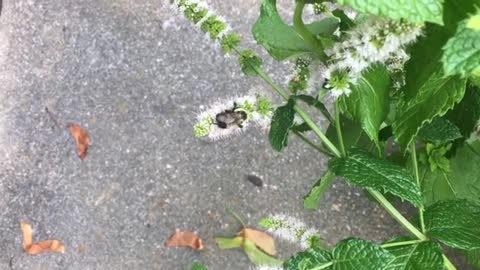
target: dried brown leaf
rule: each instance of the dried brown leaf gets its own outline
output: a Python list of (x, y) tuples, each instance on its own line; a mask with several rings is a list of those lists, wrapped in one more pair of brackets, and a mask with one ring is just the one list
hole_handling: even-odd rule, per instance
[(261, 249), (265, 252), (273, 256), (277, 255), (276, 254), (276, 251), (274, 239), (271, 236), (264, 232), (250, 228), (244, 228), (237, 234), (253, 242), (257, 247)]
[(64, 245), (60, 241), (56, 240), (46, 240), (32, 243), (32, 234), (33, 232), (30, 224), (22, 221), (21, 224), (21, 228), (23, 236), (23, 248), (28, 254), (35, 255), (44, 252), (55, 252), (64, 253), (65, 249)]
[(85, 129), (80, 126), (76, 124), (69, 124), (68, 127), (72, 136), (73, 136), (74, 140), (75, 138), (77, 151), (79, 158), (83, 160), (86, 157), (88, 148), (90, 145), (90, 139), (88, 133)]
[(189, 231), (177, 231), (171, 235), (165, 242), (164, 245), (167, 247), (190, 247), (193, 249), (197, 250), (201, 250), (204, 248), (202, 240), (196, 233)]

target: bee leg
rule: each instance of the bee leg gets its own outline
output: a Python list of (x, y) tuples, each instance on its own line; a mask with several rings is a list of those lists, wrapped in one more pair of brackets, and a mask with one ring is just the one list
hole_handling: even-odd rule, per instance
[(219, 128), (226, 129), (227, 128), (227, 124), (223, 122), (218, 122), (216, 123), (215, 123)]

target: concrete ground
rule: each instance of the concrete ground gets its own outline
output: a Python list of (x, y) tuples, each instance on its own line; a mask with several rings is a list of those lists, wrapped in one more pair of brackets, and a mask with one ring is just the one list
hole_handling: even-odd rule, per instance
[[(324, 198), (322, 207), (317, 211), (303, 210), (301, 198), (325, 169), (326, 160), (294, 137), (284, 153), (271, 151), (264, 132), (251, 130), (242, 136), (214, 143), (201, 142), (192, 136), (192, 126), (197, 111), (217, 99), (247, 92), (253, 88), (268, 88), (259, 80), (241, 76), (235, 59), (221, 56), (219, 49), (206, 40), (205, 36), (180, 17), (176, 17), (161, 0), (4, 0), (0, 21), (0, 209), (0, 269), (188, 269), (193, 261), (204, 262), (211, 269), (250, 269), (249, 261), (240, 250), (219, 251), (212, 237), (234, 234), (241, 227), (225, 210), (226, 205), (231, 207), (251, 225), (270, 213), (286, 213), (299, 218), (318, 229), (329, 244), (350, 236), (382, 241), (402, 231), (392, 219), (358, 190), (337, 182)], [(244, 37), (244, 45), (254, 47), (249, 29), (258, 14), (259, 0), (229, 1), (208, 1)], [(20, 220), (29, 221), (35, 229), (34, 239), (60, 238), (66, 245), (66, 254), (27, 255), (21, 249)], [(77, 157), (73, 142), (66, 130), (57, 128), (43, 109), (47, 106), (62, 124), (72, 122), (87, 127), (94, 144), (83, 162)], [(198, 252), (183, 248), (164, 248), (163, 243), (176, 228), (197, 231), (205, 241), (206, 250)], [(286, 66), (267, 61), (267, 70), (283, 83)], [(266, 185), (259, 188), (244, 180), (250, 172), (260, 176)], [(279, 240), (280, 257), (285, 258), (297, 249)]]

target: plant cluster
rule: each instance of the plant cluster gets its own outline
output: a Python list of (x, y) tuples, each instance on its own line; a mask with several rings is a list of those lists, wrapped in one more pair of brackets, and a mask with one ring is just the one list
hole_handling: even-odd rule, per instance
[[(267, 269), (395, 270), (406, 269), (439, 270), (456, 268), (445, 255), (442, 245), (464, 251), (471, 266), (480, 267), (480, 146), (478, 126), (480, 115), (480, 19), (480, 0), (337, 0), (335, 4), (322, 0), (296, 0), (293, 15), (293, 25), (286, 23), (278, 14), (275, 0), (262, 0), (260, 14), (252, 29), (254, 38), (275, 60), (293, 62), (292, 74), (284, 88), (274, 82), (262, 69), (262, 60), (254, 51), (240, 47), (240, 36), (232, 31), (225, 21), (204, 4), (195, 0), (175, 0), (171, 4), (210, 37), (228, 54), (236, 54), (242, 71), (247, 75), (260, 77), (286, 101), (277, 105), (260, 95), (233, 98), (224, 103), (215, 104), (199, 116), (193, 131), (197, 137), (221, 138), (236, 134), (255, 123), (269, 127), (268, 138), (274, 150), (281, 151), (287, 146), (289, 136), (298, 136), (329, 159), (328, 168), (304, 199), (305, 208), (318, 208), (323, 195), (336, 177), (365, 190), (395, 219), (405, 228), (407, 234), (389, 239), (381, 244), (358, 238), (346, 239), (329, 248), (322, 245), (317, 232), (283, 216), (272, 216), (261, 221), (261, 225), (292, 240), (300, 241), (305, 249), (282, 263)], [(415, 217), (407, 218), (391, 203), (397, 197), (419, 209)], [(330, 122), (327, 129), (322, 129), (305, 110), (305, 106), (311, 107)], [(317, 20), (306, 24), (303, 15), (309, 7)]]

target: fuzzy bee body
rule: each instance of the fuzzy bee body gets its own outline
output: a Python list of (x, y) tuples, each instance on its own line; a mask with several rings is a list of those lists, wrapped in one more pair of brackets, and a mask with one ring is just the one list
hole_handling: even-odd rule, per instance
[(243, 128), (243, 123), (247, 118), (247, 114), (245, 111), (238, 109), (236, 104), (234, 104), (234, 108), (230, 110), (226, 110), (223, 112), (217, 114), (216, 117), (216, 124), (219, 128), (226, 129), (234, 125), (236, 125), (241, 128)]

